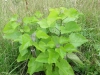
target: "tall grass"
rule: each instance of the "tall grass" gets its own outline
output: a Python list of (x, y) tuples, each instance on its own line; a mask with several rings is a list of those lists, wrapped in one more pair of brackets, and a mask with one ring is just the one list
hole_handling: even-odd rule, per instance
[[(0, 33), (0, 42), (1, 40), (0, 47), (0, 67), (3, 67), (0, 70), (0, 72), (9, 72), (9, 68), (11, 72), (11, 70), (14, 68), (10, 68), (13, 66), (13, 67), (16, 67), (20, 64), (15, 65), (15, 66), (13, 64), (15, 60), (16, 62), (17, 52), (18, 54), (17, 46), (16, 44), (12, 45), (10, 41), (4, 40), (3, 41), (2, 35), (3, 37), (2, 30), (4, 26), (8, 21), (13, 14), (18, 14), (20, 18), (22, 18), (27, 15), (28, 16), (29, 16), (33, 15), (35, 11), (39, 10), (40, 11), (44, 14), (46, 15), (48, 13), (48, 9), (51, 8), (59, 7), (63, 7), (63, 6), (68, 8), (73, 7), (80, 11), (80, 12), (84, 13), (84, 15), (79, 21), (83, 29), (82, 34), (83, 34), (89, 39), (89, 43), (85, 44), (87, 45), (82, 46), (80, 50), (81, 50), (83, 56), (84, 56), (83, 60), (85, 58), (84, 63), (85, 61), (87, 65), (88, 63), (87, 61), (91, 62), (90, 63), (88, 67), (90, 67), (90, 68), (85, 67), (89, 70), (93, 64), (93, 62), (97, 68), (99, 63), (100, 64), (99, 58), (100, 48), (99, 50), (100, 40), (100, 28), (99, 30), (100, 24), (100, 6), (100, 0), (27, 0), (27, 4), (25, 0), (10, 0), (4, 1), (6, 0), (0, 0)], [(90, 75), (96, 75), (93, 70)], [(98, 72), (96, 68), (96, 67), (92, 67), (96, 72)], [(82, 75), (88, 75), (88, 72), (86, 72)], [(97, 63), (98, 60), (98, 64)]]

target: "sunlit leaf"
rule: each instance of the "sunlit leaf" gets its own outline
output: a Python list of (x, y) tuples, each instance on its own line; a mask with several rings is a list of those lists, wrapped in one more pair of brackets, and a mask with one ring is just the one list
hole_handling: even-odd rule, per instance
[(15, 22), (8, 22), (10, 23), (6, 24), (3, 30), (4, 33), (13, 33), (20, 24)]
[(56, 65), (57, 67), (58, 65), (60, 75), (74, 75), (74, 74), (73, 70), (71, 66), (67, 61), (68, 60), (60, 59), (61, 60), (57, 62)]
[(42, 71), (43, 67), (43, 64), (34, 60), (36, 59), (32, 57), (29, 61), (28, 64), (28, 73), (31, 75), (35, 72)]
[(59, 56), (57, 52), (56, 53), (54, 49), (48, 49), (49, 54), (48, 63), (56, 63)]
[(21, 45), (20, 49), (23, 50), (30, 46), (32, 46), (32, 41), (31, 37), (27, 34), (24, 34), (21, 36), (20, 37), (18, 40), (21, 44)]
[(69, 37), (71, 44), (75, 46), (75, 47), (79, 47), (80, 46), (88, 41), (83, 35), (76, 33), (72, 33)]
[(19, 62), (27, 60), (31, 57), (31, 52), (29, 51), (24, 55), (22, 56), (20, 53), (17, 58), (17, 62)]
[(49, 37), (44, 31), (40, 30), (36, 31), (36, 34), (37, 38), (47, 39)]
[(36, 61), (44, 63), (48, 63), (48, 60), (49, 56), (48, 52), (43, 52), (45, 53), (40, 53), (38, 57), (37, 56)]
[(45, 52), (46, 48), (47, 45), (42, 41), (39, 42), (39, 47), (40, 47), (42, 52)]
[(19, 50), (20, 53), (22, 57), (23, 56), (29, 51), (26, 49), (22, 50), (21, 48), (20, 50), (21, 46), (20, 45)]
[(59, 52), (59, 56), (60, 55), (62, 59), (66, 56), (66, 51), (64, 47), (58, 47), (60, 48), (56, 48), (55, 50), (58, 54)]
[(72, 21), (70, 22), (69, 22), (65, 24), (63, 25), (65, 26), (61, 26), (61, 34), (69, 33), (79, 31), (81, 30), (81, 28), (76, 22)]
[(64, 44), (69, 42), (69, 38), (62, 36), (59, 38), (59, 43), (62, 44)]
[(74, 52), (78, 52), (76, 46), (75, 48), (72, 44), (68, 43), (69, 44), (64, 45), (64, 50), (65, 48), (66, 52), (70, 53)]
[(54, 40), (53, 42), (52, 40), (48, 42), (47, 45), (47, 46), (51, 48), (55, 47), (55, 45)]
[(46, 69), (46, 75), (59, 75), (58, 68), (56, 66), (53, 71), (53, 69), (51, 64), (49, 65), (46, 66), (47, 71)]
[(38, 24), (39, 24), (41, 28), (48, 28), (49, 26), (49, 24), (48, 24), (46, 19), (44, 19), (38, 22)]

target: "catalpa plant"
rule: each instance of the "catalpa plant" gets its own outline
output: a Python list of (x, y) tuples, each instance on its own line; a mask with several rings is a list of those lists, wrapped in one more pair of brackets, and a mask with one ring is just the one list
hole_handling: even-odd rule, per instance
[(69, 9), (62, 7), (58, 8), (48, 10), (50, 11), (50, 12), (47, 17), (43, 17), (43, 14), (36, 12), (33, 16), (27, 17), (28, 16), (24, 17), (20, 22), (18, 16), (15, 15), (15, 16), (11, 18), (11, 19), (5, 26), (3, 30), (4, 36), (5, 39), (9, 39), (13, 41), (14, 42), (19, 42), (19, 54), (17, 60), (19, 62), (24, 61), (28, 61), (28, 65), (27, 63), (28, 68), (27, 73), (29, 73), (31, 75), (35, 73), (35, 72), (44, 71), (46, 75), (74, 75), (74, 72), (72, 68), (67, 59), (67, 58), (80, 64), (83, 64), (81, 60), (79, 58), (75, 53), (76, 52), (80, 52), (76, 49), (83, 44), (88, 41), (84, 36), (79, 33), (81, 31), (81, 27), (78, 23), (77, 25), (77, 20), (81, 14), (77, 10), (72, 8)]

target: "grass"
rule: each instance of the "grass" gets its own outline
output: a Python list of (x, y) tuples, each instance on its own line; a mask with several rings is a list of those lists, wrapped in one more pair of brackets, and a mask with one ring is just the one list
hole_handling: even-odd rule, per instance
[(99, 30), (100, 24), (100, 9), (100, 1), (98, 0), (29, 0), (26, 6), (26, 2), (23, 0), (7, 0), (9, 1), (0, 0), (0, 32), (1, 32), (0, 35), (1, 35), (0, 38), (0, 67), (3, 67), (1, 68), (0, 69), (0, 73), (1, 73), (5, 75), (10, 72), (16, 67), (20, 65), (16, 62), (17, 55), (18, 53), (18, 49), (17, 44), (12, 44), (11, 41), (4, 40), (2, 37), (3, 35), (1, 30), (2, 30), (4, 26), (8, 21), (13, 14), (17, 14), (22, 18), (27, 15), (28, 16), (29, 16), (33, 15), (35, 11), (39, 10), (40, 11), (46, 15), (48, 13), (48, 9), (51, 8), (57, 7), (61, 7), (63, 6), (68, 8), (73, 7), (80, 11), (80, 12), (84, 13), (84, 17), (81, 17), (79, 21), (83, 29), (82, 34), (88, 38), (89, 39), (89, 43), (86, 44), (81, 47), (80, 50), (82, 52), (82, 56), (81, 58), (85, 64), (87, 66), (85, 66), (77, 71), (75, 72), (81, 72), (81, 75), (96, 75), (100, 74), (100, 56), (100, 46), (99, 48), (100, 42), (100, 28)]

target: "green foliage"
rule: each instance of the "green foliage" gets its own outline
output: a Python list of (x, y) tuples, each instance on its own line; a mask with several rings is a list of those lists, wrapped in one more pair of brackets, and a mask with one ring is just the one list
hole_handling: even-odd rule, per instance
[[(78, 25), (76, 19), (77, 21), (78, 17), (80, 14), (77, 10), (73, 9), (67, 9), (63, 7), (60, 8), (50, 9), (50, 13), (46, 18), (42, 18), (42, 14), (39, 14), (38, 12), (32, 17), (25, 17), (22, 21), (22, 23), (18, 22), (16, 19), (16, 17), (13, 17), (13, 21), (12, 19), (7, 25), (6, 24), (3, 31), (4, 33), (4, 37), (7, 39), (13, 40), (14, 42), (18, 42), (20, 43), (19, 50), (19, 55), (17, 59), (18, 62), (22, 61), (29, 60), (28, 65), (28, 73), (31, 75), (36, 72), (43, 71), (45, 71), (46, 75), (74, 75), (74, 72), (71, 66), (67, 61), (66, 58), (65, 60), (67, 54), (68, 58), (72, 60), (81, 64), (82, 64), (81, 60), (72, 52), (76, 52), (78, 51), (77, 48), (86, 42), (87, 42), (87, 39), (82, 35), (78, 33), (81, 29), (80, 25)], [(39, 16), (37, 15), (38, 13), (39, 15)], [(72, 58), (71, 56), (72, 54)]]

